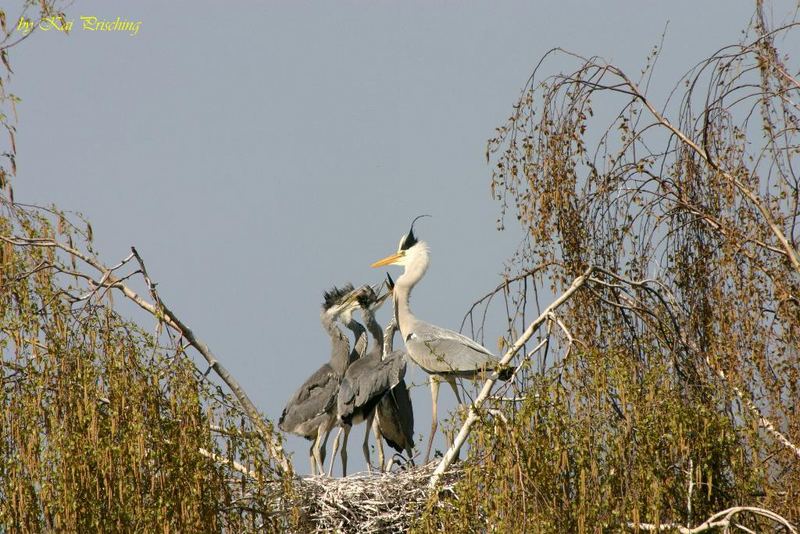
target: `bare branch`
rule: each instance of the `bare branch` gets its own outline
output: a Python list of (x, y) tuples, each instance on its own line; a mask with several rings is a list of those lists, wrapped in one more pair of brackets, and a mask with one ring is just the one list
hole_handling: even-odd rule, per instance
[(781, 516), (769, 510), (761, 508), (741, 506), (742, 507), (733, 507), (722, 511), (715, 514), (701, 524), (694, 528), (684, 527), (680, 525), (672, 523), (657, 525), (646, 523), (636, 523), (630, 522), (626, 525), (631, 529), (637, 529), (651, 532), (672, 531), (677, 531), (683, 534), (697, 534), (719, 528), (726, 529), (731, 526), (732, 517), (737, 514), (744, 513), (749, 513), (759, 517), (763, 517), (770, 520), (787, 529), (790, 534), (797, 534), (797, 529), (787, 520)]
[(199, 448), (198, 451), (201, 455), (221, 464), (226, 465), (239, 472), (255, 480), (259, 479), (258, 474), (240, 463), (236, 461), (232, 461), (204, 448)]
[[(489, 396), (492, 388), (499, 378), (499, 371), (494, 371), (486, 381), (481, 391), (469, 408), (467, 417), (452, 445), (445, 454), (432, 475), (429, 482), (429, 487), (435, 487), (439, 482), (440, 477), (448, 468), (457, 455), (470, 433), (472, 426), (479, 418), (478, 413)], [(589, 267), (582, 275), (575, 279), (569, 288), (543, 311), (538, 318), (531, 323), (525, 331), (506, 352), (499, 362), (500, 367), (507, 365), (520, 349), (530, 338), (537, 329), (549, 318), (551, 313), (571, 298), (577, 290), (585, 284), (594, 270), (593, 266)]]

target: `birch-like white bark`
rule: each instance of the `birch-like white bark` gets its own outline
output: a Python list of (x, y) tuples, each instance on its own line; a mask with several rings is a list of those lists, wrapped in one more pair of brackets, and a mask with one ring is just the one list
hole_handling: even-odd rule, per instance
[[(478, 413), (489, 396), (494, 385), (499, 378), (499, 372), (495, 370), (486, 381), (481, 391), (469, 408), (468, 414), (456, 438), (434, 471), (428, 483), (431, 488), (437, 486), (441, 477), (454, 460), (470, 433), (473, 425), (479, 418)], [(543, 311), (539, 317), (531, 323), (525, 331), (508, 350), (500, 361), (499, 367), (503, 367), (509, 363), (514, 356), (530, 338), (534, 333), (551, 315), (553, 311), (570, 299), (579, 288), (584, 285), (594, 270), (593, 266), (589, 267), (582, 275), (575, 279), (569, 288)]]

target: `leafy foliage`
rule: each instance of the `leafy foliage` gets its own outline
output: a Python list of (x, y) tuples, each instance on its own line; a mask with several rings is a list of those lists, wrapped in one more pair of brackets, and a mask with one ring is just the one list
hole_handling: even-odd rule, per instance
[[(508, 214), (514, 214), (528, 237), (511, 261), (506, 283), (477, 304), (466, 318), (473, 325), (476, 313), (499, 293), (508, 311), (508, 347), (549, 290), (557, 295), (590, 265), (596, 268), (587, 285), (553, 315), (523, 360), (510, 402), (494, 402), (504, 418), (486, 416), (470, 437), (474, 458), (465, 464), (465, 478), (453, 489), (458, 498), (431, 505), (419, 528), (424, 531), (455, 527), (460, 531), (583, 532), (635, 528), (639, 523), (693, 525), (725, 507), (750, 504), (774, 510), (794, 522), (800, 520), (800, 418), (796, 408), (800, 375), (800, 269), (798, 239), (800, 184), (797, 180), (800, 85), (776, 43), (797, 43), (797, 23), (769, 31), (759, 2), (746, 43), (724, 48), (690, 71), (670, 95), (683, 97), (658, 106), (646, 96), (659, 48), (654, 49), (638, 83), (613, 65), (555, 50), (541, 61), (507, 122), (490, 142), (487, 155), (495, 165), (491, 188), (502, 207), (501, 228)], [(552, 55), (578, 62), (575, 71), (535, 81)], [(759, 532), (767, 524), (749, 516), (740, 523)]]
[[(36, 246), (54, 241), (59, 229), (63, 240), (73, 243), (75, 232), (62, 213), (52, 211), (59, 222), (55, 228), (44, 215), (7, 205), (0, 221), (0, 232), (5, 238), (0, 255), (0, 345), (3, 357), (2, 418), (0, 448), (0, 525), (25, 531), (209, 531), (255, 529), (265, 524), (276, 528), (274, 490), (282, 488), (263, 445), (234, 401), (201, 374), (176, 337), (151, 335), (113, 311), (108, 290), (74, 266), (75, 256), (63, 261), (53, 246)], [(249, 475), (230, 468), (234, 460), (248, 465)], [(23, 237), (30, 245), (14, 246), (6, 236)]]

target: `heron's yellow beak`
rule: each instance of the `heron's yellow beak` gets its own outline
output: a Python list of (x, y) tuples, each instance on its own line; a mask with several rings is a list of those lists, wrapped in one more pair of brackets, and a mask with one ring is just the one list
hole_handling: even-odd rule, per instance
[(371, 264), (371, 267), (375, 268), (396, 263), (405, 255), (405, 251), (401, 251), (386, 257)]

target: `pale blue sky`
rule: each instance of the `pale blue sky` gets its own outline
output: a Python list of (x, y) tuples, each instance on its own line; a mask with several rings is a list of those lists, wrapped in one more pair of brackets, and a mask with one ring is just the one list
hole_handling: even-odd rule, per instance
[[(669, 20), (669, 28), (651, 92), (658, 100), (692, 64), (739, 38), (754, 8), (751, 2), (710, 1), (500, 2), (333, 2), (101, 1), (76, 1), (66, 12), (76, 23), (70, 36), (41, 32), (12, 50), (13, 90), (19, 97), (17, 200), (81, 211), (92, 221), (98, 250), (107, 263), (115, 263), (136, 244), (167, 303), (223, 360), (268, 417), (276, 419), (289, 395), (328, 355), (328, 341), (317, 320), (322, 291), (332, 284), (378, 282), (385, 271), (369, 269), (369, 263), (393, 251), (414, 215), (431, 213), (417, 228), (432, 250), (432, 266), (412, 298), (417, 316), (456, 329), (468, 304), (499, 282), (504, 260), (512, 254), (521, 236), (510, 220), (507, 232), (496, 232), (497, 204), (490, 198), (485, 142), (506, 117), (537, 60), (556, 45), (586, 55), (600, 55), (636, 75)], [(90, 32), (79, 29), (81, 15), (142, 21), (138, 35)], [(417, 433), (427, 438), (431, 406), (427, 387), (414, 388)], [(308, 470), (306, 441), (291, 437), (288, 442), (301, 472)], [(351, 468), (360, 469), (361, 427), (351, 434)], [(490, 322), (487, 346), (502, 333), (502, 316)], [(450, 390), (442, 389), (442, 408), (455, 405)], [(422, 384), (426, 375), (410, 367), (410, 380)]]

